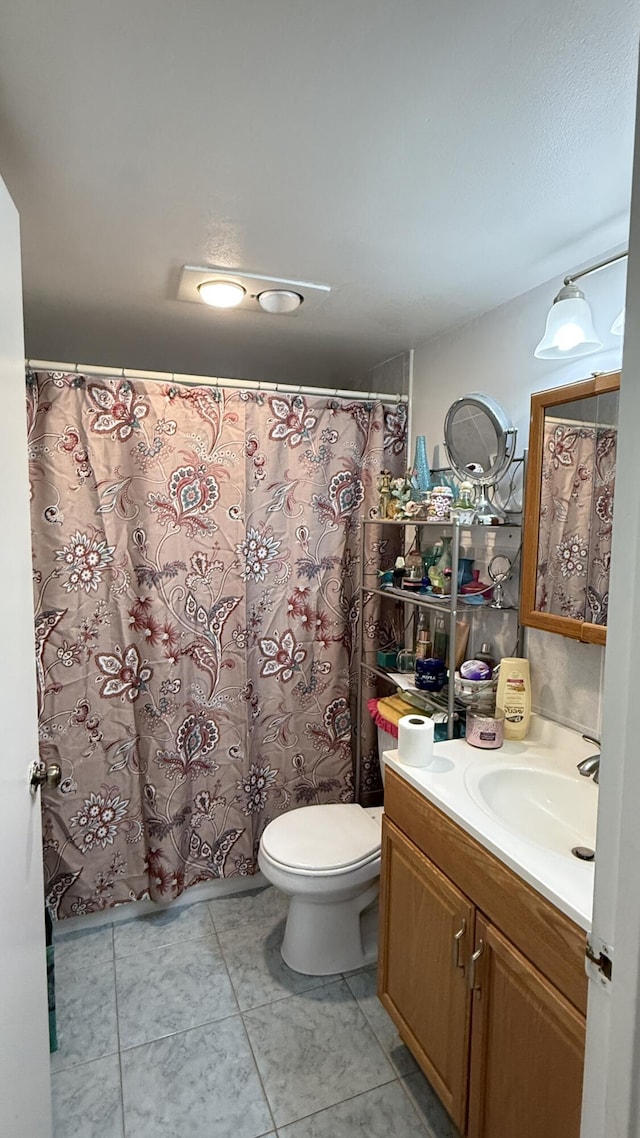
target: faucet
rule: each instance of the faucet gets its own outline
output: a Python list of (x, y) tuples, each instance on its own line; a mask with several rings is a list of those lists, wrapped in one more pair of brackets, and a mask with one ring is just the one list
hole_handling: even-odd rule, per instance
[[(577, 764), (577, 769), (582, 776), (589, 777), (592, 773), (594, 783), (598, 784), (599, 780), (600, 750), (598, 752), (585, 758)], [(600, 748), (600, 740), (586, 735), (582, 735), (584, 740), (591, 743)]]

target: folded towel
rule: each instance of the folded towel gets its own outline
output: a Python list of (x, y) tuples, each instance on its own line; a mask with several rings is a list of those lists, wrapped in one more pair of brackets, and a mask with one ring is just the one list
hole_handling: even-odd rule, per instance
[(415, 713), (415, 708), (400, 696), (393, 696), (379, 699), (373, 698), (368, 701), (368, 710), (376, 726), (383, 730), (394, 738), (398, 737), (398, 720), (406, 715)]

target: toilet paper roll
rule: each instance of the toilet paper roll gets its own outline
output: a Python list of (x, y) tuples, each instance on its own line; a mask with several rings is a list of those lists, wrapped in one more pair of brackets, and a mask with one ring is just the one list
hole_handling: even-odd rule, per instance
[(433, 757), (434, 727), (433, 721), (428, 717), (417, 714), (410, 714), (398, 719), (398, 758), (404, 764), (417, 767), (423, 767), (429, 765)]

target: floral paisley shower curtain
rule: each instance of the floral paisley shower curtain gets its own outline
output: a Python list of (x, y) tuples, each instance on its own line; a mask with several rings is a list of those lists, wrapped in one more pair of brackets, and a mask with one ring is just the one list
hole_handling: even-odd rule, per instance
[(600, 625), (607, 623), (617, 444), (617, 431), (615, 427), (565, 422), (549, 416), (545, 419), (535, 608), (540, 611), (565, 616)]
[(405, 464), (405, 407), (293, 395), (46, 372), (27, 375), (31, 478), (36, 650), (42, 759), (62, 764), (62, 786), (44, 796), (45, 867), (49, 904), (59, 917), (89, 912), (134, 899), (170, 900), (189, 886), (211, 878), (254, 874), (260, 833), (277, 813), (300, 805), (353, 799), (350, 692), (353, 665), (360, 519), (376, 505), (375, 478), (382, 466), (399, 473)]

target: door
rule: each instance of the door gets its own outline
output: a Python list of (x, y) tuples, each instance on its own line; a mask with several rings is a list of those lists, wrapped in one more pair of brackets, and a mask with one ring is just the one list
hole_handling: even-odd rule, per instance
[(382, 855), (380, 952), (378, 978), (378, 995), (456, 1124), (463, 1131), (466, 1105), (469, 1011), (470, 1003), (466, 979), (469, 939), (472, 935), (474, 910), (467, 898), (391, 823), (384, 817)]
[(585, 1019), (491, 924), (478, 916), (476, 921), (475, 974), (471, 980), (473, 990), (468, 1138), (566, 1138), (579, 1137), (584, 1059)]
[(28, 769), (37, 754), (34, 634), (24, 384), (24, 356), (18, 214), (0, 178), (0, 484), (2, 488), (0, 511), (0, 572), (2, 627), (2, 650), (0, 654), (0, 722), (2, 726), (2, 750), (0, 754), (0, 855), (3, 868), (0, 927), (0, 1132), (12, 1138), (49, 1138), (51, 1129), (40, 797), (29, 790)]

